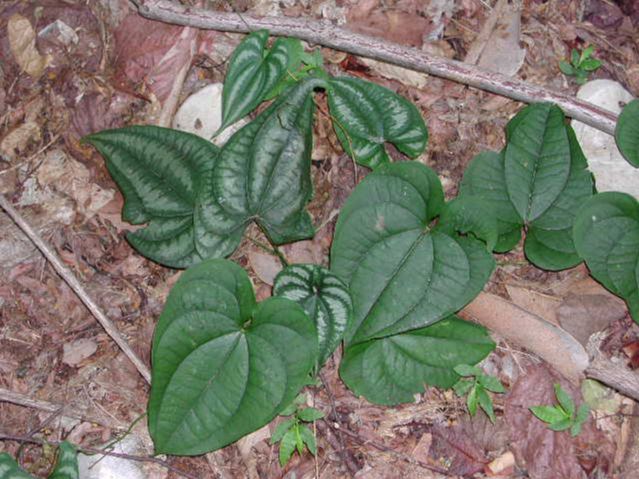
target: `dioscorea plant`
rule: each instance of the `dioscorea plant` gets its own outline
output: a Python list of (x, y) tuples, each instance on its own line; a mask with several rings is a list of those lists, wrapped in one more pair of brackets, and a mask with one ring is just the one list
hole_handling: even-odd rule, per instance
[[(265, 424), (284, 411), (341, 342), (345, 345), (339, 374), (350, 389), (377, 404), (395, 404), (412, 400), (427, 384), (445, 388), (455, 386), (464, 370), (480, 362), (495, 346), (484, 328), (462, 320), (454, 315), (482, 290), (496, 265), (492, 253), (512, 250), (525, 231), (524, 251), (533, 264), (552, 271), (571, 267), (585, 259), (594, 276), (612, 291), (626, 299), (638, 320), (639, 207), (634, 199), (612, 194), (593, 196), (593, 180), (572, 129), (557, 106), (541, 103), (523, 108), (507, 125), (505, 150), (478, 154), (466, 171), (458, 197), (446, 202), (437, 174), (420, 162), (390, 162), (388, 143), (411, 159), (425, 150), (429, 133), (416, 106), (392, 91), (357, 78), (328, 76), (318, 55), (306, 53), (297, 39), (278, 39), (269, 49), (267, 31), (247, 35), (230, 60), (223, 95), (223, 127), (231, 124), (267, 100), (274, 100), (220, 148), (191, 134), (149, 126), (136, 126), (96, 133), (84, 138), (104, 156), (109, 170), (125, 196), (123, 219), (146, 226), (126, 236), (134, 248), (154, 261), (176, 268), (188, 268), (171, 292), (155, 331), (152, 354), (153, 374), (149, 408), (149, 428), (158, 453), (194, 455), (222, 447)], [(276, 278), (272, 297), (258, 304), (246, 272), (226, 259), (237, 247), (248, 224), (254, 221), (274, 245), (312, 237), (315, 230), (306, 206), (312, 195), (311, 164), (314, 94), (321, 89), (326, 95), (335, 132), (347, 155), (373, 171), (354, 190), (339, 214), (331, 251), (330, 271), (318, 265), (290, 265)], [(626, 137), (622, 127), (619, 142), (632, 151), (637, 142)], [(285, 456), (292, 454), (292, 433), (288, 434)]]

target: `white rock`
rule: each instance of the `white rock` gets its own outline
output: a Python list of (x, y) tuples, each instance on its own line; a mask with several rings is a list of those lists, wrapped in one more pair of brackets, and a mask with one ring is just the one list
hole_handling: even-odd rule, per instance
[[(205, 139), (209, 140), (220, 127), (222, 120), (222, 91), (223, 87), (222, 83), (215, 83), (206, 86), (188, 97), (182, 104), (175, 115), (173, 121), (173, 128), (195, 134)], [(213, 141), (216, 145), (221, 146), (238, 130), (249, 121), (245, 119), (241, 119), (221, 132)]]
[[(593, 173), (595, 177), (596, 187), (599, 192), (608, 191), (622, 191), (639, 198), (639, 169), (635, 169), (623, 158), (616, 145), (614, 137), (577, 121), (573, 121), (572, 125)], [(616, 81), (601, 79), (591, 81), (582, 86), (577, 95), (580, 99), (591, 102), (616, 114), (621, 112), (623, 105), (631, 101), (634, 97)]]
[[(84, 479), (146, 479), (147, 475), (143, 471), (139, 463), (125, 459), (112, 456), (91, 455), (91, 456), (80, 453), (78, 458), (80, 477)], [(114, 444), (112, 451), (118, 453), (135, 455), (148, 454), (138, 437), (132, 435), (128, 435), (121, 441)]]

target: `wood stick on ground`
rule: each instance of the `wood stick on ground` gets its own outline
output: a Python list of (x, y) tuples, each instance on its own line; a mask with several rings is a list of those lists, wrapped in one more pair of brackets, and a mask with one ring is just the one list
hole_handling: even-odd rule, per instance
[(151, 376), (149, 369), (136, 354), (111, 320), (105, 314), (95, 301), (90, 296), (75, 275), (62, 261), (54, 251), (25, 220), (4, 196), (0, 194), (0, 206), (39, 250), (51, 264), (55, 270), (76, 294), (89, 310), (106, 332), (115, 342), (122, 351), (134, 365), (145, 380), (150, 384)]
[(186, 26), (232, 32), (248, 32), (252, 30), (267, 29), (274, 35), (295, 37), (310, 43), (389, 63), (457, 82), (527, 103), (540, 102), (553, 102), (560, 106), (568, 116), (613, 135), (617, 118), (615, 114), (567, 94), (557, 92), (520, 80), (457, 61), (439, 57), (411, 47), (404, 46), (366, 35), (355, 33), (326, 21), (288, 17), (259, 17), (207, 10), (181, 4), (167, 0), (135, 0), (140, 15), (148, 19)]

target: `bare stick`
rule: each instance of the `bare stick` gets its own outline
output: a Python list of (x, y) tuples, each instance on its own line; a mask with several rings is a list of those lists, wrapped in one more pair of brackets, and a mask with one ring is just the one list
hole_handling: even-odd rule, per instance
[(41, 252), (51, 264), (56, 271), (75, 293), (85, 305), (107, 333), (135, 366), (144, 379), (150, 384), (151, 375), (149, 370), (142, 360), (138, 357), (110, 319), (106, 316), (102, 310), (86, 291), (80, 282), (71, 270), (67, 268), (57, 255), (44, 241), (40, 236), (24, 219), (13, 207), (4, 195), (0, 195), (0, 206)]
[(589, 341), (587, 347), (590, 358), (590, 363), (585, 372), (586, 377), (596, 380), (613, 388), (622, 394), (639, 402), (639, 373), (630, 369), (622, 361), (610, 359), (601, 352), (600, 346), (604, 336), (601, 332), (592, 336)]
[(140, 14), (146, 18), (173, 24), (231, 32), (247, 32), (259, 29), (268, 29), (272, 35), (294, 37), (312, 43), (385, 62), (454, 81), (527, 103), (540, 102), (553, 102), (560, 106), (568, 116), (609, 134), (613, 134), (617, 118), (615, 114), (569, 95), (554, 91), (465, 63), (436, 56), (411, 47), (404, 46), (366, 35), (355, 33), (326, 21), (287, 17), (259, 17), (214, 11), (188, 6), (166, 0), (135, 0)]

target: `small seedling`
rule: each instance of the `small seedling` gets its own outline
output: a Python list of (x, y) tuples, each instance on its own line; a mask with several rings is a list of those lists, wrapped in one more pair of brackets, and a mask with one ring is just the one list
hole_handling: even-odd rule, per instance
[(278, 425), (271, 437), (271, 444), (280, 443), (279, 458), (280, 464), (283, 468), (288, 463), (296, 449), (301, 456), (306, 448), (315, 456), (317, 452), (316, 438), (313, 432), (307, 425), (325, 416), (322, 412), (312, 407), (302, 407), (306, 399), (304, 394), (300, 394), (291, 404), (280, 413), (281, 416), (291, 416)]
[(476, 414), (479, 405), (487, 415), (493, 424), (496, 418), (494, 413), (492, 400), (487, 391), (491, 391), (495, 393), (504, 393), (505, 389), (499, 379), (493, 376), (486, 375), (479, 367), (462, 364), (455, 367), (454, 371), (464, 378), (459, 380), (453, 388), (456, 394), (460, 397), (467, 395), (467, 406), (471, 417)]
[(562, 389), (560, 384), (555, 384), (554, 387), (556, 397), (559, 404), (552, 406), (535, 406), (530, 408), (531, 412), (538, 418), (547, 424), (550, 429), (554, 431), (562, 431), (568, 429), (573, 437), (577, 436), (580, 432), (582, 426), (587, 419), (590, 411), (588, 406), (584, 402), (575, 413), (575, 403), (567, 392)]
[(590, 73), (597, 70), (602, 65), (601, 61), (593, 57), (594, 47), (595, 46), (591, 45), (580, 52), (573, 48), (571, 54), (570, 62), (564, 60), (560, 61), (559, 65), (560, 69), (565, 75), (574, 77), (578, 84), (584, 84), (587, 80)]

